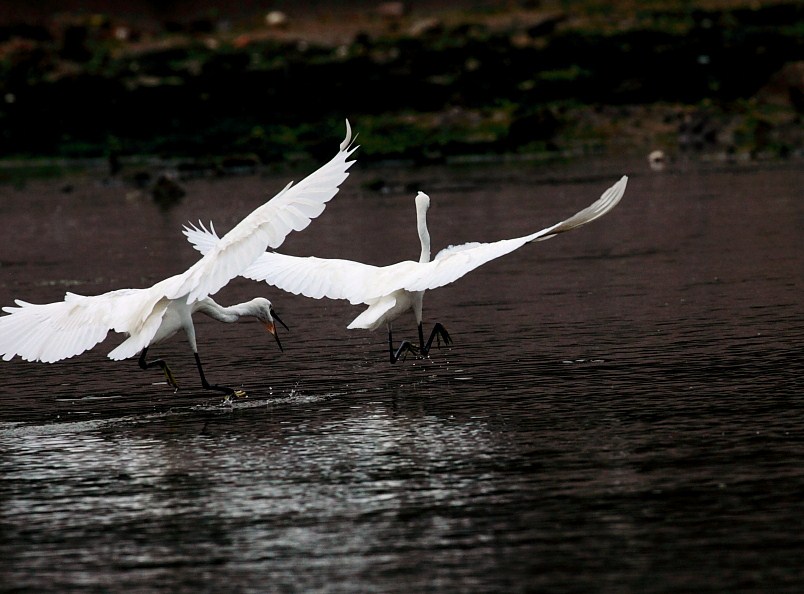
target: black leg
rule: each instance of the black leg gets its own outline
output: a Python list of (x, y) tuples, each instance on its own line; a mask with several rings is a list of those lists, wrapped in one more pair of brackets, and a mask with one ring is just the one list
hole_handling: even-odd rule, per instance
[(420, 323), (418, 328), (420, 344), (421, 346), (420, 351), (423, 356), (427, 356), (432, 346), (434, 340), (437, 340), (437, 344), (440, 348), (440, 341), (443, 340), (445, 345), (449, 346), (452, 342), (451, 338), (444, 326), (440, 323), (436, 323), (433, 328), (426, 344), (424, 342), (422, 326)]
[(176, 392), (179, 388), (179, 386), (166, 362), (162, 359), (158, 359), (148, 362), (146, 360), (148, 346), (141, 351), (138, 361), (139, 366), (143, 369), (147, 369), (155, 367), (159, 367), (163, 372), (168, 383), (173, 387)]
[(196, 351), (194, 354), (198, 370), (203, 388), (216, 391), (226, 394), (227, 400), (233, 396), (239, 397), (246, 396), (245, 392), (241, 390), (237, 390), (224, 386), (213, 385), (208, 383), (205, 377), (200, 358)]
[(392, 364), (396, 363), (402, 356), (404, 361), (404, 355), (408, 352), (416, 353), (418, 351), (418, 347), (406, 340), (401, 343), (399, 347), (395, 351), (393, 344), (392, 332), (389, 326), (388, 333), (388, 338), (390, 362)]
[(441, 339), (446, 346), (452, 344), (452, 340), (444, 326), (437, 322), (434, 326), (427, 342), (424, 341), (423, 329), (420, 323), (418, 327), (419, 339), (419, 347), (406, 340), (401, 343), (399, 347), (395, 350), (393, 344), (392, 332), (389, 326), (388, 334), (389, 354), (391, 364), (395, 363), (409, 352), (426, 358), (435, 340), (440, 347)]

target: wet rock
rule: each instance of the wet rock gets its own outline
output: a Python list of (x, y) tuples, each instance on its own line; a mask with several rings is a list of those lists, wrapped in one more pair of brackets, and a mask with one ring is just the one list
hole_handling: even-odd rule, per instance
[(268, 12), (265, 16), (265, 23), (269, 28), (278, 29), (285, 29), (289, 24), (289, 20), (287, 14), (281, 11), (276, 10)]
[(551, 109), (541, 107), (536, 109), (520, 110), (514, 117), (509, 127), (508, 136), (508, 142), (511, 147), (517, 147), (526, 145), (536, 141), (548, 141), (552, 139), (560, 127), (560, 122)]
[(254, 155), (233, 155), (222, 158), (220, 164), (220, 171), (221, 175), (250, 175), (255, 173), (260, 165), (260, 161), (258, 157)]
[(147, 188), (151, 185), (154, 176), (148, 171), (144, 169), (138, 169), (127, 174), (124, 178), (125, 181), (136, 188), (143, 190)]
[(562, 13), (554, 13), (540, 16), (529, 23), (526, 30), (528, 35), (534, 38), (547, 36), (553, 33), (559, 24), (566, 20), (567, 16)]
[(412, 24), (408, 30), (409, 35), (414, 38), (437, 33), (443, 31), (444, 27), (443, 21), (437, 18), (431, 17), (433, 18), (426, 18), (418, 20)]
[(804, 61), (798, 61), (786, 65), (772, 76), (768, 82), (757, 94), (757, 100), (768, 104), (786, 107), (793, 107), (798, 114), (804, 113)]
[(375, 9), (376, 14), (381, 17), (388, 20), (398, 20), (405, 16), (407, 12), (407, 8), (404, 2), (382, 2)]
[(718, 137), (718, 128), (716, 122), (707, 114), (701, 111), (698, 111), (693, 113), (684, 115), (679, 126), (678, 135), (678, 144), (681, 149), (687, 151), (699, 151), (709, 147), (716, 145)]
[(151, 194), (154, 202), (163, 210), (168, 210), (180, 203), (181, 199), (185, 196), (186, 192), (176, 180), (175, 175), (164, 172), (158, 176), (154, 185), (151, 190)]
[(187, 180), (214, 177), (217, 173), (218, 167), (215, 159), (208, 157), (201, 157), (191, 160), (185, 160), (176, 165), (173, 175), (175, 179), (186, 181)]
[(648, 157), (648, 161), (650, 169), (657, 172), (663, 171), (666, 167), (667, 163), (667, 159), (664, 151), (660, 150), (654, 150), (649, 153)]

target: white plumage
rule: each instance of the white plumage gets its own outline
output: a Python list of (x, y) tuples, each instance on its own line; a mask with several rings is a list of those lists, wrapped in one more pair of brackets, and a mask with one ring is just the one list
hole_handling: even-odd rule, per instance
[[(509, 253), (530, 242), (543, 241), (591, 222), (611, 211), (619, 202), (626, 189), (627, 177), (623, 176), (618, 182), (604, 192), (596, 202), (566, 220), (526, 236), (489, 243), (471, 243), (445, 248), (430, 261), (430, 238), (425, 219), (430, 197), (420, 191), (416, 198), (417, 224), (422, 250), (419, 262), (405, 261), (382, 267), (347, 260), (289, 256), (273, 252), (264, 253), (242, 272), (243, 276), (272, 285), (289, 292), (315, 298), (345, 299), (354, 304), (364, 304), (369, 307), (347, 326), (351, 329), (360, 328), (374, 330), (385, 324), (388, 328), (391, 361), (395, 362), (406, 350), (418, 351), (426, 355), (434, 338), (440, 337), (449, 342), (449, 336), (443, 326), (437, 324), (428, 342), (424, 342), (422, 327), (422, 300), (424, 291), (449, 284), (485, 263)], [(392, 345), (391, 322), (410, 308), (414, 313), (419, 329), (419, 347), (406, 343), (394, 352)], [(185, 227), (184, 234), (202, 254), (214, 250), (220, 241), (212, 228), (208, 230), (203, 226)]]
[[(230, 393), (231, 389), (207, 386), (198, 356), (192, 317), (197, 310), (223, 322), (233, 322), (244, 316), (252, 316), (263, 322), (275, 336), (274, 313), (268, 300), (260, 298), (230, 307), (222, 307), (210, 298), (231, 280), (239, 275), (268, 248), (277, 248), (289, 233), (305, 229), (312, 220), (321, 214), (348, 175), (348, 170), (354, 161), (347, 160), (357, 148), (351, 146), (351, 129), (347, 120), (347, 132), (337, 154), (325, 165), (295, 185), (290, 184), (270, 200), (258, 207), (208, 249), (200, 260), (184, 272), (161, 281), (149, 288), (115, 290), (94, 297), (67, 293), (63, 301), (40, 305), (17, 300), (15, 306), (2, 308), (8, 315), (0, 317), (0, 353), (5, 361), (17, 356), (29, 361), (54, 362), (80, 354), (104, 340), (110, 330), (128, 335), (127, 339), (108, 354), (111, 359), (121, 360), (142, 352), (139, 364), (148, 366), (143, 359), (148, 347), (184, 330), (195, 354), (200, 375), (204, 386)], [(171, 383), (176, 384), (164, 363), (158, 362)]]

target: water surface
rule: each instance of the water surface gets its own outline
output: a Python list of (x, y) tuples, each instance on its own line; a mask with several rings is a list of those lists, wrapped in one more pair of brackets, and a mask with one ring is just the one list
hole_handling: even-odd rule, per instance
[[(134, 361), (112, 362), (104, 357), (121, 339), (114, 336), (82, 357), (51, 365), (4, 361), (0, 413), (0, 591), (227, 591), (400, 592), (421, 591), (798, 592), (804, 588), (801, 561), (804, 551), (804, 450), (802, 384), (804, 335), (801, 170), (796, 164), (701, 166), (681, 163), (658, 175), (640, 163), (592, 162), (547, 168), (521, 164), (456, 168), (357, 170), (319, 220), (284, 244), (286, 253), (348, 258), (379, 264), (418, 257), (413, 197), (419, 188), (431, 194), (430, 225), (435, 251), (449, 244), (520, 236), (556, 222), (591, 202), (624, 172), (632, 174), (626, 196), (614, 212), (585, 228), (517, 251), (425, 297), (425, 320), (443, 322), (456, 342), (427, 359), (388, 364), (385, 334), (345, 330), (360, 309), (343, 302), (313, 301), (238, 279), (217, 295), (224, 304), (262, 295), (270, 298), (292, 331), (282, 333), (284, 354), (258, 324), (197, 321), (199, 346), (210, 380), (246, 389), (250, 397), (229, 406), (199, 388), (188, 345), (178, 338), (153, 350), (170, 361), (183, 389), (174, 395), (157, 372), (141, 372)], [(125, 286), (147, 286), (192, 264), (195, 256), (178, 231), (186, 220), (213, 219), (222, 233), (287, 181), (284, 176), (187, 181), (185, 201), (167, 212), (121, 185), (79, 178), (70, 193), (47, 181), (0, 189), (0, 300), (54, 301), (67, 290), (91, 294)], [(414, 337), (412, 315), (396, 325), (397, 338)], [(388, 190), (380, 193), (365, 188), (379, 178)]]

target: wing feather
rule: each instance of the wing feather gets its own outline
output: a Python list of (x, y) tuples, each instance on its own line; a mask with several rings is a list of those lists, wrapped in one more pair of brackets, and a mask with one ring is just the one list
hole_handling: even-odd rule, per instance
[[(189, 269), (170, 287), (166, 297), (173, 299), (187, 295), (187, 303), (199, 300), (216, 292), (244, 270), (268, 248), (277, 248), (290, 232), (302, 230), (308, 226), (311, 220), (322, 213), (326, 203), (337, 194), (339, 187), (348, 176), (348, 170), (355, 161), (348, 159), (358, 147), (352, 146), (351, 128), (347, 120), (347, 132), (338, 152), (329, 162), (294, 186), (290, 184), (270, 200), (256, 209), (216, 242), (194, 266)], [(192, 233), (192, 229), (185, 226), (185, 234)]]
[[(240, 274), (246, 278), (260, 282), (264, 282), (291, 293), (317, 299), (324, 298), (349, 300), (352, 304), (364, 303), (365, 293), (372, 287), (382, 268), (349, 260), (291, 256), (274, 252), (265, 252)], [(211, 223), (209, 230), (200, 221), (198, 225), (185, 226), (184, 233), (195, 248), (203, 254), (214, 248), (219, 239)]]
[(108, 355), (115, 360), (131, 356), (149, 344), (157, 332), (170, 300), (187, 296), (188, 304), (214, 293), (244, 270), (269, 247), (277, 247), (291, 231), (304, 229), (311, 220), (322, 213), (326, 204), (337, 192), (353, 162), (348, 159), (357, 148), (351, 145), (351, 129), (347, 120), (347, 132), (338, 152), (332, 160), (295, 186), (289, 185), (273, 198), (255, 210), (220, 239), (211, 224), (209, 231), (201, 224), (185, 228), (185, 234), (203, 244), (205, 255), (185, 273), (168, 278), (147, 289), (123, 289), (96, 296), (85, 296), (67, 293), (63, 301), (46, 304), (33, 304), (17, 300), (15, 306), (2, 308), (7, 315), (0, 316), (0, 355), (5, 361), (17, 356), (29, 361), (54, 362), (80, 354), (104, 340), (110, 330), (129, 334), (129, 338)]
[(152, 300), (149, 290), (124, 289), (96, 296), (84, 296), (67, 292), (64, 301), (46, 304), (33, 304), (19, 300), (15, 301), (16, 305), (2, 308), (8, 315), (0, 316), (0, 353), (7, 362), (17, 355), (28, 361), (53, 362), (72, 357), (82, 353), (104, 340), (110, 330), (121, 332), (135, 332), (132, 321), (122, 316), (121, 312), (142, 311), (144, 303)]
[(244, 271), (242, 275), (253, 280), (266, 282), (271, 285), (291, 293), (318, 299), (325, 297), (332, 299), (344, 299), (353, 304), (364, 303), (366, 290), (381, 269), (377, 267), (348, 260), (290, 256), (273, 252), (266, 252)]
[[(628, 178), (624, 176), (594, 203), (566, 220), (526, 236), (489, 243), (471, 243), (449, 247), (438, 253), (433, 261), (426, 263), (407, 261), (384, 267), (378, 267), (347, 260), (289, 256), (273, 252), (263, 253), (240, 275), (257, 281), (264, 281), (283, 290), (313, 298), (348, 299), (352, 304), (369, 303), (399, 290), (421, 291), (447, 285), (487, 262), (509, 253), (530, 242), (542, 241), (584, 225), (604, 215), (614, 208), (623, 196)], [(219, 240), (210, 223), (210, 231), (199, 222), (199, 226), (185, 227), (184, 232), (190, 242), (203, 254), (214, 248)]]
[(547, 240), (561, 233), (569, 231), (591, 222), (607, 214), (618, 204), (624, 193), (627, 183), (627, 177), (623, 176), (618, 182), (604, 192), (596, 202), (565, 220), (527, 236), (490, 243), (474, 243), (448, 247), (437, 254), (434, 260), (410, 272), (409, 276), (399, 279), (400, 287), (410, 291), (419, 291), (440, 287), (455, 281), (469, 272), (490, 261), (512, 252), (530, 242)]
[(580, 211), (568, 219), (528, 236), (528, 242), (546, 240), (564, 232), (572, 230), (591, 222), (603, 216), (612, 210), (620, 201), (624, 194), (627, 185), (628, 177), (624, 175), (619, 181), (605, 191), (600, 198), (588, 207)]

